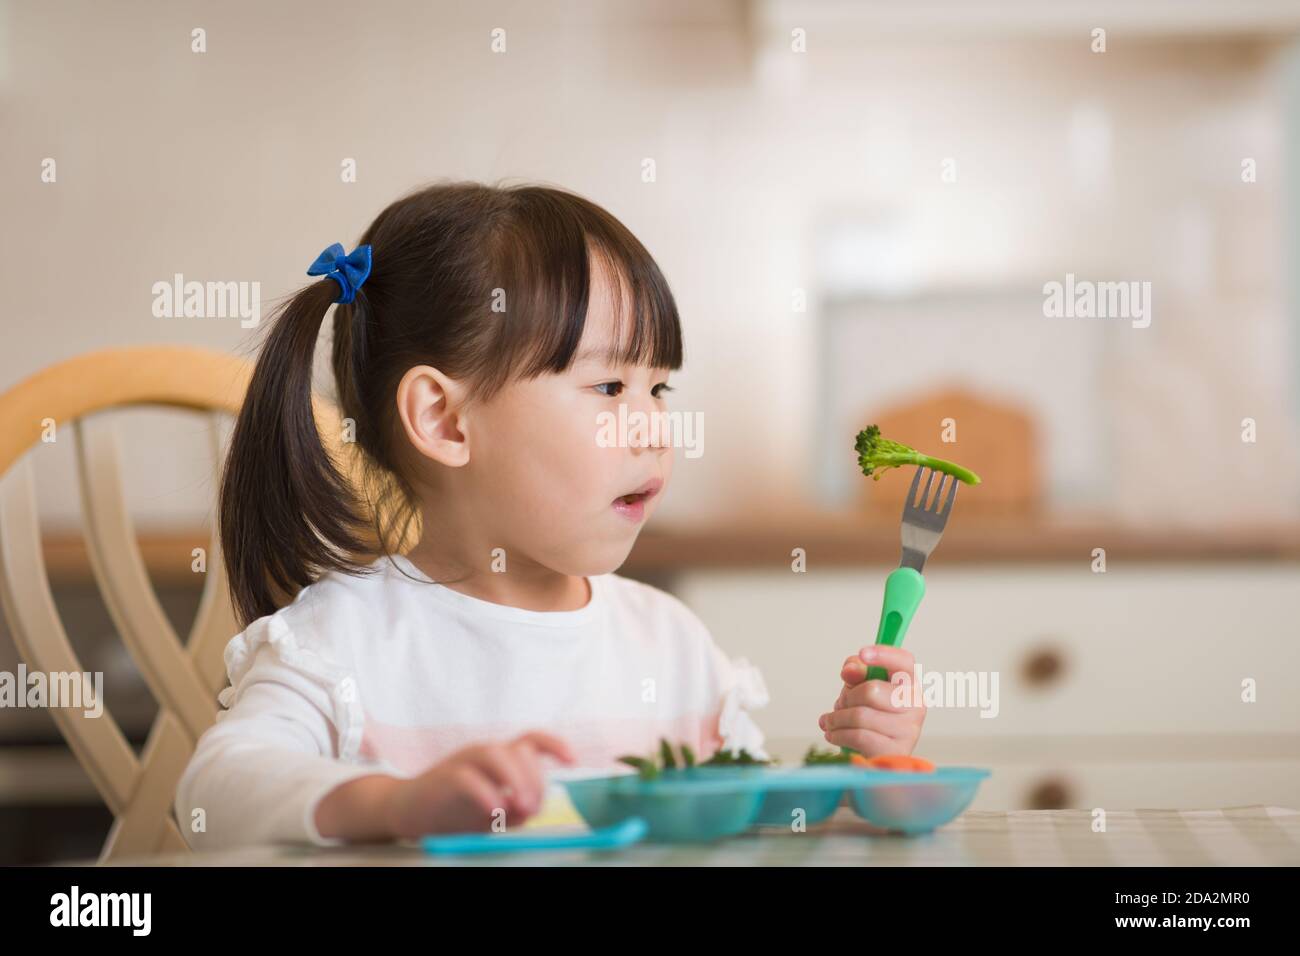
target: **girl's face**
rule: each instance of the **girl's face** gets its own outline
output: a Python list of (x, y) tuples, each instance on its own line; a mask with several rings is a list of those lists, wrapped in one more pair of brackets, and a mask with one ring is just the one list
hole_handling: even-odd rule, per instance
[[(606, 354), (615, 344), (614, 288), (594, 256), (589, 307), (577, 358), (568, 371), (510, 383), (488, 402), (463, 408), (458, 424), (465, 446), (461, 467), (445, 469), (438, 490), (457, 515), (446, 527), (459, 529), (468, 546), (483, 552), (462, 556), (475, 567), (488, 565), (493, 548), (504, 547), (509, 570), (521, 559), (567, 575), (593, 575), (613, 571), (623, 563), (644, 523), (655, 512), (671, 478), (673, 459), (670, 429), (632, 428), (640, 418), (645, 424), (667, 410), (668, 370), (615, 364)], [(637, 503), (627, 504), (621, 498), (642, 491)], [(437, 513), (440, 504), (435, 500), (425, 503)]]

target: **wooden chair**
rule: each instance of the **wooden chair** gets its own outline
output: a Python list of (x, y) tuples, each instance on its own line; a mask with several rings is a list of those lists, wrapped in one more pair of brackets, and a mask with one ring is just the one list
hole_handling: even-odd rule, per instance
[[(50, 707), (53, 720), (115, 817), (100, 859), (188, 850), (171, 810), (176, 786), (200, 735), (216, 720), (218, 692), (226, 685), (223, 650), (238, 629), (230, 603), (218, 535), (213, 527), (199, 610), (184, 643), (172, 629), (152, 587), (123, 497), (112, 418), (92, 414), (113, 407), (159, 404), (209, 415), (217, 463), (221, 463), (224, 429), (239, 409), (250, 378), (251, 365), (237, 357), (192, 348), (142, 347), (105, 350), (70, 359), (37, 373), (0, 396), (0, 598), (20, 656), (34, 672), (83, 674), (54, 603), (43, 557), (29, 449), (52, 434), (61, 442), (70, 430), (75, 447), (88, 548), (94, 575), (113, 622), (160, 709), (139, 758), (106, 707), (98, 717), (87, 717), (80, 708)], [(316, 417), (323, 436), (340, 435), (339, 418), (331, 403), (316, 399)]]

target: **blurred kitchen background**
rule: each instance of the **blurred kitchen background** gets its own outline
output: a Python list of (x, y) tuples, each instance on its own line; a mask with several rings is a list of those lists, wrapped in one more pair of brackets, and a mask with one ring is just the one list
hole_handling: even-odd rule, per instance
[[(998, 672), (999, 713), (932, 708), (918, 753), (939, 762), (992, 767), (975, 808), (1300, 806), (1300, 4), (1278, 0), (787, 2), (772, 0), (462, 3), (93, 3), (52, 4), (0, 2), (0, 259), (5, 291), (0, 391), (53, 362), (102, 347), (172, 342), (248, 354), (253, 335), (234, 319), (155, 319), (151, 284), (172, 278), (260, 281), (265, 309), (306, 281), (305, 266), (325, 244), (354, 240), (381, 207), (418, 184), (441, 178), (533, 180), (571, 187), (617, 214), (654, 253), (676, 292), (688, 344), (671, 407), (704, 413), (704, 455), (678, 458), (672, 488), (622, 572), (674, 591), (704, 619), (723, 648), (761, 667), (773, 700), (757, 717), (778, 756), (793, 762), (822, 737), (815, 720), (836, 699), (841, 660), (874, 639), (884, 578), (898, 559), (898, 513), (909, 472), (870, 482), (857, 472), (852, 438), (866, 424), (979, 471), (985, 484), (959, 491), (954, 520), (925, 572), (929, 590), (906, 641), (926, 670)], [(199, 599), (189, 549), (206, 543), (216, 486), (201, 418), (137, 409), (119, 414), (132, 512), (159, 595), (183, 634)], [(96, 855), (111, 819), (44, 711), (0, 709), (0, 863)], [(156, 712), (100, 601), (83, 546), (72, 450), (64, 443), (34, 449), (50, 572), (65, 623), (87, 669), (105, 671), (108, 709), (139, 747)], [(1151, 283), (1151, 325), (1120, 318), (1045, 318), (1043, 285), (1075, 279)], [(0, 670), (16, 671), (14, 646), (0, 632)], [(40, 181), (46, 157), (58, 160), (57, 184)], [(356, 160), (357, 182), (340, 182), (340, 163)], [(206, 53), (190, 52), (193, 29), (206, 30)], [(1257, 701), (1242, 703), (1245, 680), (1257, 681)]]

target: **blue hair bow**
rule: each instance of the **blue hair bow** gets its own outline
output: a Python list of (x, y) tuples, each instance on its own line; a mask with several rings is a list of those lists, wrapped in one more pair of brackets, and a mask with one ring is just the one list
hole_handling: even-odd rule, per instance
[(334, 243), (325, 249), (307, 270), (307, 275), (325, 275), (337, 281), (340, 286), (340, 296), (334, 301), (340, 303), (351, 303), (355, 297), (356, 292), (370, 275), (372, 263), (371, 245), (360, 245), (350, 254), (344, 256), (344, 247), (338, 243)]

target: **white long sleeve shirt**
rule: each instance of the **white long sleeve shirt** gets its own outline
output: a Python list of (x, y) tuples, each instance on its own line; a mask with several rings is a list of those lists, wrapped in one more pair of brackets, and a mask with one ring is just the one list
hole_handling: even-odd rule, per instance
[(412, 777), (466, 745), (510, 738), (530, 730), (545, 730), (566, 740), (584, 769), (626, 771), (618, 756), (652, 754), (661, 738), (690, 745), (701, 760), (723, 747), (743, 748), (764, 759), (763, 734), (747, 712), (768, 703), (762, 674), (743, 658), (731, 659), (714, 643), (705, 625), (679, 599), (661, 590), (613, 573), (590, 577), (591, 600), (577, 611), (541, 612), (495, 604), (433, 582), (404, 557), (378, 559), (364, 577), (329, 572), (278, 612), (256, 620), (229, 642), (224, 656), (231, 686), (222, 691), (216, 723), (202, 736), (176, 790), (175, 811), (183, 834), (195, 850), (275, 841), (333, 845), (342, 841), (321, 836), (314, 823), (316, 807), (327, 793), (347, 780), (376, 772)]

